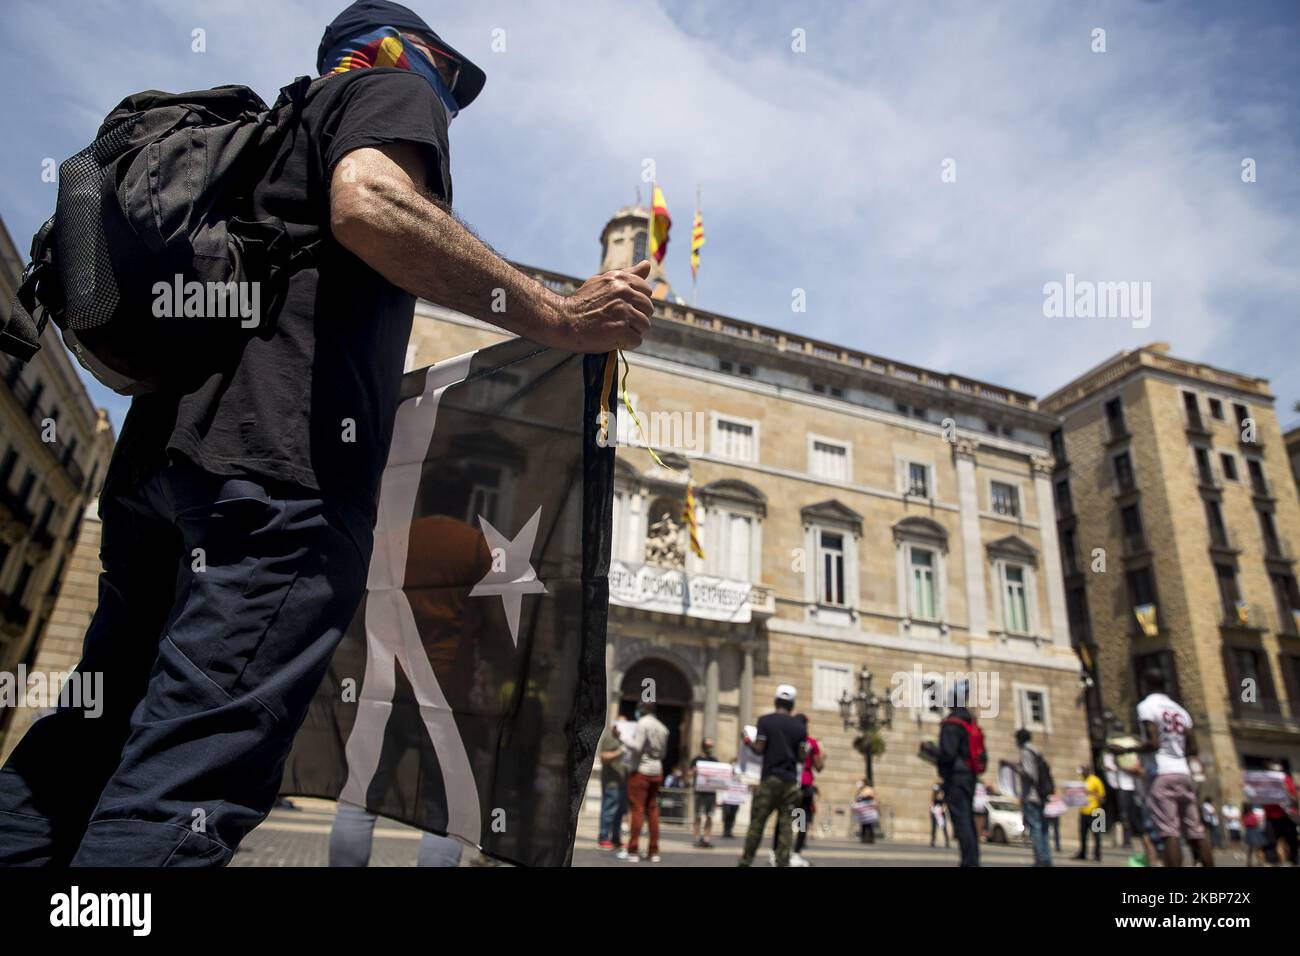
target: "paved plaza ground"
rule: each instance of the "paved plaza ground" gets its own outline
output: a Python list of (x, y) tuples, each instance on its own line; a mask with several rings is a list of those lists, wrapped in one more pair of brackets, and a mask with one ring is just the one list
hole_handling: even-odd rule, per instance
[[(238, 866), (325, 866), (328, 862), (328, 845), (335, 804), (325, 800), (293, 798), (294, 809), (277, 809), (245, 840), (231, 865)], [(926, 844), (883, 841), (868, 845), (842, 837), (820, 835), (806, 844), (804, 856), (816, 867), (893, 866), (955, 866), (958, 860), (955, 840), (951, 848), (931, 848)], [(688, 827), (670, 823), (662, 828), (660, 866), (735, 866), (741, 851), (744, 833), (738, 827), (735, 839), (725, 840), (715, 833), (713, 850), (693, 847)], [(371, 866), (414, 866), (421, 834), (417, 829), (382, 819), (376, 823)], [(574, 866), (652, 867), (656, 864), (618, 862), (614, 853), (596, 847), (594, 818), (584, 812), (574, 855)], [(981, 844), (981, 863), (986, 866), (1028, 866), (1032, 859), (1028, 847)], [(1055, 864), (1069, 866), (1098, 867), (1097, 863), (1070, 860), (1076, 846), (1070, 835), (1063, 834), (1062, 853), (1054, 855)], [(1129, 854), (1123, 850), (1106, 848), (1101, 866), (1126, 866)], [(1229, 850), (1216, 853), (1216, 863), (1221, 866), (1243, 865)], [(771, 825), (755, 865), (768, 866), (767, 851), (771, 845)], [(473, 865), (478, 855), (466, 850), (461, 865)]]

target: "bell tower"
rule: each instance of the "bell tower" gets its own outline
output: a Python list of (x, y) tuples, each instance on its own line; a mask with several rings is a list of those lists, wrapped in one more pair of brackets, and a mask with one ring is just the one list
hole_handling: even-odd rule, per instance
[[(605, 225), (600, 236), (602, 250), (600, 272), (629, 268), (648, 256), (650, 209), (639, 204), (620, 208)], [(653, 297), (657, 299), (675, 299), (661, 263), (652, 261), (652, 266), (648, 282), (654, 287)]]

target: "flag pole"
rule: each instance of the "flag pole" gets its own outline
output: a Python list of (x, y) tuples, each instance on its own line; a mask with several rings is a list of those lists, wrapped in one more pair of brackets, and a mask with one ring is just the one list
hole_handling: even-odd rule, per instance
[[(657, 190), (657, 180), (652, 180), (651, 187), (651, 194), (648, 201), (647, 207), (648, 211), (647, 226), (647, 255), (650, 256), (650, 238), (654, 231), (655, 214), (654, 209), (655, 194)], [(658, 264), (651, 255), (652, 263), (651, 272), (652, 276), (654, 271), (654, 266)]]

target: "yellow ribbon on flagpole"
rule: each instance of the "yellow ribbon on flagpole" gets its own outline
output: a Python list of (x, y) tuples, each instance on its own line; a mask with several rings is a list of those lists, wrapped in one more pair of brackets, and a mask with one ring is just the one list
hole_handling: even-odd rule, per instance
[[(610, 409), (608, 397), (617, 373), (617, 364), (621, 360), (625, 366), (621, 382), (622, 400), (644, 443), (645, 448), (657, 464), (673, 472), (681, 471), (666, 464), (650, 444), (631, 401), (627, 388), (627, 376), (631, 368), (621, 350), (612, 350), (607, 355), (603, 377), (598, 424), (603, 445), (608, 442)], [(683, 516), (689, 530), (689, 542), (691, 549), (702, 560), (706, 556), (699, 541), (694, 514), (695, 503), (692, 483), (688, 480)]]
[(675, 472), (680, 470), (667, 465), (655, 451), (647, 437), (636, 412), (631, 403), (627, 388), (627, 377), (631, 367), (620, 349), (610, 351), (607, 355), (601, 394), (599, 425), (602, 434), (608, 440), (609, 415), (610, 411), (608, 398), (610, 389), (617, 372), (617, 363), (622, 360), (624, 369), (621, 381), (621, 398), (643, 442), (645, 448), (659, 466)]

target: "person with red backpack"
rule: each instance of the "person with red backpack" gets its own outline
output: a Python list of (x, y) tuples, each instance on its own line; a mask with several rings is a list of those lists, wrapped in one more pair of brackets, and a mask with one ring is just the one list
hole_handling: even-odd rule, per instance
[(973, 810), (976, 779), (987, 767), (987, 753), (984, 746), (983, 735), (972, 713), (965, 705), (969, 697), (969, 682), (963, 681), (953, 687), (948, 703), (951, 709), (942, 723), (939, 737), (937, 767), (943, 782), (943, 790), (954, 832), (960, 848), (960, 866), (979, 867), (979, 849)]

